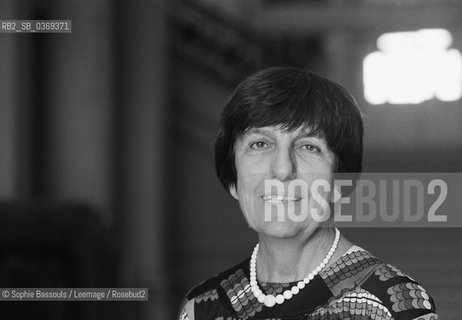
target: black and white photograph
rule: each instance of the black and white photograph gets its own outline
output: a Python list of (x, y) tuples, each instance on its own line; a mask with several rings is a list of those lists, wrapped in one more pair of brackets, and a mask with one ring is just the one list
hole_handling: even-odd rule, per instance
[(0, 0), (0, 319), (94, 320), (99, 319), (249, 320), (417, 320), (458, 319), (462, 311), (462, 2), (453, 0)]

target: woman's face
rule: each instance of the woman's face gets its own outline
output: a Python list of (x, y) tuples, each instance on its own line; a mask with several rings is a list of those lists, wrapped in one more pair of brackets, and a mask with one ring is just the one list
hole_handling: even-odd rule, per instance
[(285, 238), (294, 237), (300, 234), (305, 230), (316, 228), (319, 222), (312, 213), (323, 214), (323, 201), (319, 201), (319, 194), (324, 199), (330, 199), (330, 192), (322, 187), (313, 192), (312, 182), (320, 179), (332, 183), (332, 174), (335, 164), (335, 157), (324, 138), (310, 134), (310, 129), (302, 128), (292, 131), (283, 131), (278, 125), (259, 128), (251, 128), (235, 142), (235, 162), (237, 173), (237, 188), (230, 189), (232, 195), (239, 201), (241, 209), (250, 227), (258, 232), (272, 237)]

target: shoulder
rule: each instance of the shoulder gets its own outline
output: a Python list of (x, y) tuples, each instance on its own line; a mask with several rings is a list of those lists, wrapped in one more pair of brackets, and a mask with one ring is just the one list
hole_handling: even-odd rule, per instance
[(217, 290), (222, 289), (228, 279), (236, 277), (244, 276), (248, 268), (249, 258), (224, 271), (219, 273), (195, 286), (185, 295), (188, 300), (197, 299), (197, 300), (204, 299), (206, 300), (208, 296), (214, 295)]
[(363, 285), (364, 288), (373, 293), (381, 299), (395, 319), (437, 319), (435, 303), (430, 293), (414, 279), (393, 265), (382, 262), (375, 267), (374, 272)]
[(231, 279), (236, 279), (240, 277), (245, 278), (245, 271), (249, 262), (249, 257), (247, 259), (236, 265), (202, 282), (191, 289), (186, 295), (182, 303), (180, 310), (180, 315), (179, 319), (189, 320), (207, 318), (212, 318), (214, 314), (218, 315), (235, 313), (231, 305), (229, 299), (228, 285)]
[(415, 280), (394, 266), (386, 263), (359, 247), (354, 246), (327, 272), (328, 276), (324, 278), (333, 293), (344, 303), (352, 303), (368, 305), (371, 308), (376, 308), (393, 319), (437, 319), (434, 302), (429, 292)]

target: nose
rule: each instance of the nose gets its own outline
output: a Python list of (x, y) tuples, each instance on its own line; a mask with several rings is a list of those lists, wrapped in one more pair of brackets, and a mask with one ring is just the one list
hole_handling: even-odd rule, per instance
[(296, 178), (296, 165), (294, 157), (290, 149), (279, 149), (275, 154), (272, 163), (271, 173), (273, 179), (278, 179), (281, 181), (291, 180)]

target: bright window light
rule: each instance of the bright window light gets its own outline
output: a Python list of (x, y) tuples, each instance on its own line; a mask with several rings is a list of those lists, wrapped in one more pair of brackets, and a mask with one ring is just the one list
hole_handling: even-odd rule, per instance
[(449, 48), (452, 42), (452, 35), (446, 29), (424, 29), (413, 32), (405, 32), (387, 33), (380, 36), (377, 41), (379, 51), (373, 52), (366, 56), (363, 62), (363, 70), (364, 92), (366, 100), (372, 104), (382, 104), (386, 103), (397, 104), (418, 104), (434, 98), (444, 101), (456, 101), (462, 97), (462, 59), (461, 54), (458, 50)]

